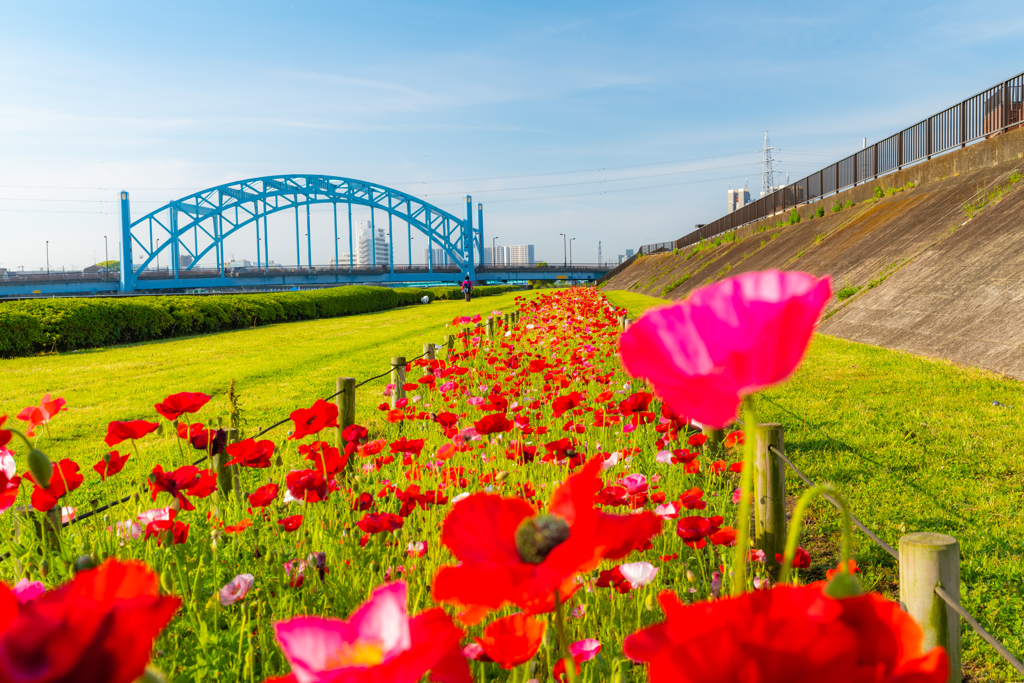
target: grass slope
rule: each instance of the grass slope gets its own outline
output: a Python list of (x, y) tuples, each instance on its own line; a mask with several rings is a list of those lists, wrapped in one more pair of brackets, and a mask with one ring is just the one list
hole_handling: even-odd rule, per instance
[[(1024, 654), (1024, 540), (1024, 476), (1020, 468), (1024, 445), (1024, 384), (988, 372), (817, 334), (800, 369), (787, 383), (763, 393), (757, 405), (761, 420), (785, 424), (788, 456), (816, 482), (834, 482), (848, 498), (855, 514), (894, 547), (905, 532), (930, 531), (951, 534), (960, 541), (962, 558), (961, 599), (969, 611), (1016, 655)], [(964, 623), (965, 672), (975, 680), (1020, 680)], [(856, 531), (857, 558), (868, 567), (867, 578), (875, 587), (895, 597), (898, 568), (893, 560)], [(838, 518), (827, 503), (816, 507), (811, 533), (817, 572), (832, 562), (839, 543)], [(605, 292), (612, 304), (625, 307), (633, 318), (665, 301), (631, 292)], [(791, 494), (800, 495), (802, 485), (792, 473), (787, 476)]]

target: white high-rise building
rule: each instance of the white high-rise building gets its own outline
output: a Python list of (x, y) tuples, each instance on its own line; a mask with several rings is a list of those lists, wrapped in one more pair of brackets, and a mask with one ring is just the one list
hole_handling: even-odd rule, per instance
[[(371, 221), (358, 221), (357, 226), (355, 256), (355, 265), (367, 266), (374, 265), (374, 250), (376, 254), (375, 265), (388, 265), (390, 253), (385, 227), (381, 226), (376, 228), (376, 236), (374, 237)], [(344, 265), (348, 259), (340, 259)]]
[(499, 245), (494, 248), (490, 247), (484, 247), (484, 265), (509, 266), (531, 266), (535, 264), (534, 253), (534, 245), (527, 245)]
[(744, 188), (735, 190), (731, 189), (727, 191), (728, 203), (728, 209), (727, 213), (731, 213), (751, 203), (750, 193), (748, 189)]
[[(433, 248), (433, 265), (436, 266), (453, 264), (454, 262), (445, 250), (441, 248)], [(425, 266), (430, 264), (430, 254), (427, 249), (423, 249), (423, 263)]]

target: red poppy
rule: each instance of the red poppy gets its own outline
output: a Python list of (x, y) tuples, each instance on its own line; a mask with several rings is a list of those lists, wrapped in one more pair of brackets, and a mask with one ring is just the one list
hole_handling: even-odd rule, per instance
[(271, 503), (276, 497), (279, 491), (279, 486), (275, 483), (271, 482), (259, 488), (254, 492), (248, 496), (248, 501), (251, 507), (265, 507)]
[(136, 420), (134, 421), (125, 422), (113, 421), (108, 424), (107, 434), (104, 440), (107, 445), (112, 447), (128, 439), (139, 439), (159, 429), (159, 423), (153, 423), (143, 420)]
[(320, 502), (327, 499), (328, 493), (328, 486), (325, 477), (315, 470), (308, 469), (306, 470), (292, 470), (286, 477), (286, 485), (291, 496), (295, 499), (310, 503)]
[(580, 392), (572, 392), (565, 396), (560, 396), (553, 401), (552, 408), (553, 417), (558, 418), (568, 411), (579, 406), (582, 399)]
[[(858, 566), (855, 559), (852, 558), (848, 560), (847, 567), (847, 572), (851, 574), (856, 574), (861, 572)], [(826, 570), (826, 580), (831, 581), (834, 576), (842, 571), (842, 562), (840, 562), (835, 569)], [(781, 559), (777, 560), (781, 563)]]
[(373, 534), (394, 531), (403, 527), (404, 521), (400, 516), (389, 513), (367, 513), (357, 524), (361, 530), (368, 534)]
[(239, 533), (252, 526), (252, 523), (250, 519), (247, 518), (242, 520), (236, 524), (227, 526), (223, 529), (227, 533)]
[[(805, 569), (810, 567), (812, 561), (810, 556), (804, 548), (798, 546), (795, 553), (792, 565), (793, 569)], [(777, 562), (781, 564), (784, 558), (782, 554), (777, 553), (775, 556)]]
[(95, 570), (79, 572), (71, 582), (22, 604), (7, 586), (0, 584), (0, 656), (4, 662), (1, 677), (4, 681), (44, 681), (52, 683), (70, 683), (74, 681), (102, 681), (106, 683), (131, 683), (143, 675), (155, 638), (171, 619), (180, 604), (179, 597), (160, 597), (158, 575), (141, 563), (107, 560)]
[(449, 429), (456, 425), (458, 421), (458, 416), (449, 412), (442, 412), (437, 414), (435, 420), (442, 428)]
[[(0, 448), (4, 447), (11, 441), (13, 437), (12, 431), (0, 429), (0, 444)], [(6, 415), (0, 415), (0, 428), (1, 428), (6, 421), (8, 416)]]
[(630, 583), (622, 574), (618, 565), (608, 570), (604, 570), (600, 572), (595, 583), (595, 587), (610, 588), (614, 588), (620, 593), (627, 593), (632, 587)]
[(148, 479), (151, 491), (151, 497), (154, 502), (159, 492), (168, 493), (178, 501), (181, 508), (186, 511), (195, 509), (185, 496), (189, 488), (199, 483), (200, 475), (198, 468), (190, 465), (184, 466), (170, 472), (165, 472), (159, 463), (154, 469)]
[(258, 442), (251, 438), (247, 438), (237, 443), (227, 444), (226, 449), (227, 454), (233, 458), (225, 464), (230, 465), (238, 464), (245, 467), (258, 468), (268, 468), (271, 464), (271, 458), (274, 452), (275, 446), (274, 442), (270, 440), (262, 440)]
[(836, 600), (823, 594), (824, 582), (800, 587), (785, 585), (710, 602), (700, 602), (687, 606), (669, 591), (658, 596), (666, 621), (626, 637), (624, 653), (635, 661), (647, 663), (650, 683), (695, 683), (707, 681), (758, 681), (762, 683), (855, 683), (868, 682), (907, 683), (939, 683), (948, 680), (948, 658), (941, 647), (922, 654), (923, 631), (897, 604), (872, 593)]
[(349, 458), (348, 453), (342, 453), (336, 448), (330, 446), (327, 442), (318, 441), (307, 445), (300, 445), (299, 450), (306, 460), (313, 462), (316, 470), (325, 478), (331, 479), (344, 470)]
[(706, 538), (719, 530), (723, 518), (719, 516), (708, 518), (700, 516), (681, 517), (677, 522), (676, 533), (684, 542), (688, 546), (695, 549), (700, 549), (706, 546)]
[(744, 445), (745, 441), (744, 432), (737, 430), (727, 435), (723, 443), (726, 448), (730, 448), (739, 445)]
[(178, 419), (183, 413), (196, 413), (209, 401), (211, 397), (202, 393), (183, 392), (176, 394), (167, 396), (162, 403), (155, 404), (155, 408), (160, 415), (171, 421)]
[(644, 392), (638, 392), (619, 403), (619, 411), (624, 415), (630, 415), (647, 411), (650, 403), (653, 397), (650, 393)]
[(157, 539), (157, 545), (161, 544), (167, 532), (171, 531), (171, 542), (176, 545), (187, 542), (189, 531), (189, 525), (181, 522), (174, 521), (173, 517), (163, 520), (155, 520), (148, 523), (144, 540), (154, 537)]
[[(66, 403), (64, 398), (51, 399), (51, 394), (46, 394), (43, 398), (39, 406), (34, 406), (23, 409), (17, 416), (18, 419), (25, 421), (29, 423), (29, 427), (27, 431), (27, 436), (33, 437), (35, 427), (47, 423), (50, 419), (63, 410)], [(4, 420), (0, 420), (1, 425)]]
[(693, 446), (701, 446), (708, 440), (706, 435), (697, 433), (689, 436), (687, 440), (687, 444)]
[(192, 447), (197, 450), (206, 451), (211, 455), (216, 455), (226, 451), (228, 433), (222, 429), (214, 430), (208, 429), (201, 423), (197, 423), (187, 426), (183, 423), (179, 423), (177, 427), (178, 438), (188, 439)]
[(576, 574), (594, 569), (603, 559), (620, 559), (661, 530), (661, 519), (649, 512), (620, 516), (607, 514), (594, 509), (595, 497), (602, 484), (598, 475), (603, 459), (594, 458), (579, 472), (569, 477), (553, 494), (546, 514), (537, 515), (534, 507), (523, 499), (508, 499), (481, 493), (472, 495), (454, 506), (444, 522), (441, 539), (461, 564), (441, 568), (435, 577), (433, 589), (434, 600), (456, 603), (472, 608), (463, 618), (468, 624), (477, 621), (488, 611), (513, 603), (531, 615), (553, 610), (556, 591), (563, 602), (577, 589)]
[(26, 473), (25, 478), (33, 483), (35, 487), (32, 494), (31, 503), (34, 509), (44, 512), (48, 511), (57, 505), (59, 499), (80, 487), (85, 478), (79, 473), (79, 465), (70, 459), (63, 459), (54, 466), (49, 486), (45, 488), (39, 486), (31, 473)]
[(4, 470), (0, 468), (0, 512), (10, 508), (14, 503), (17, 497), (22, 479), (19, 475), (13, 475), (9, 478)]
[(701, 510), (707, 507), (706, 501), (702, 500), (704, 493), (700, 488), (695, 487), (683, 492), (679, 498), (679, 502), (684, 508), (694, 510)]
[(482, 637), (474, 638), (489, 658), (507, 670), (530, 660), (538, 651), (543, 641), (546, 628), (546, 623), (521, 613), (518, 613), (492, 621), (484, 630)]
[(708, 536), (709, 540), (715, 545), (731, 547), (736, 545), (737, 531), (732, 527), (727, 526), (721, 528)]
[(510, 421), (501, 413), (493, 413), (483, 417), (478, 421), (474, 422), (474, 427), (479, 434), (485, 435), (510, 431), (513, 427), (514, 423)]
[(406, 453), (419, 454), (422, 450), (424, 446), (424, 439), (418, 439), (412, 440), (401, 437), (391, 443), (389, 449), (391, 453)]
[(301, 525), (303, 521), (303, 515), (294, 515), (285, 518), (279, 519), (278, 524), (284, 531), (291, 532), (297, 530)]
[(204, 498), (212, 494), (216, 488), (217, 480), (217, 475), (215, 471), (211, 469), (199, 470), (199, 480), (193, 485), (187, 489), (188, 496), (195, 497)]
[(288, 439), (297, 440), (311, 434), (315, 434), (328, 427), (337, 427), (338, 407), (332, 403), (319, 399), (308, 409), (299, 409), (292, 412), (290, 416), (294, 423), (294, 432)]
[(101, 481), (105, 481), (106, 477), (119, 473), (123, 468), (129, 458), (129, 454), (121, 454), (117, 451), (113, 451), (104, 455), (92, 468), (101, 476)]

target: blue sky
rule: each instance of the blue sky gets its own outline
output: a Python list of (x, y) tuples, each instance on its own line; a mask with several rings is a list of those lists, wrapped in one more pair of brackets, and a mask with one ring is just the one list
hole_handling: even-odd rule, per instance
[[(595, 262), (600, 239), (606, 259), (647, 242), (673, 239), (725, 213), (725, 189), (748, 184), (757, 195), (763, 130), (769, 130), (780, 170), (795, 180), (878, 139), (1024, 69), (1019, 50), (1024, 18), (1020, 2), (1001, 5), (997, 19), (991, 5), (957, 3), (613, 3), (599, 2), (291, 3), (281, 1), (234, 3), (0, 2), (0, 268), (41, 267), (49, 239), (51, 267), (82, 267), (103, 256), (103, 235), (109, 235), (113, 259), (118, 234), (117, 191), (129, 190), (135, 214), (205, 187), (252, 176), (309, 172), (352, 177), (391, 185), (458, 213), (468, 192), (485, 207), (486, 242), (536, 244), (538, 258), (562, 259), (562, 231), (574, 238), (573, 260)], [(314, 219), (314, 261), (324, 263), (334, 254), (326, 212)], [(277, 239), (271, 220), (271, 259), (290, 263), (286, 220)], [(242, 239), (227, 248), (237, 258), (255, 258), (255, 245)]]

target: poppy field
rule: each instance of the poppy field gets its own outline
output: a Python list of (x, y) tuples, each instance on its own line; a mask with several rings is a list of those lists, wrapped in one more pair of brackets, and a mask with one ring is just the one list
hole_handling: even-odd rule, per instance
[[(150, 660), (151, 676), (177, 680), (300, 681), (679, 681), (756, 680), (945, 681), (945, 653), (920, 650), (920, 629), (889, 600), (863, 591), (848, 556), (822, 582), (801, 586), (798, 573), (812, 561), (794, 536), (784, 557), (768, 558), (750, 543), (751, 472), (755, 393), (785, 380), (799, 364), (830, 290), (828, 282), (803, 274), (753, 273), (712, 285), (682, 306), (645, 316), (626, 334), (619, 332), (617, 310), (593, 289), (575, 288), (518, 299), (514, 325), (496, 310), (493, 338), (470, 315), (450, 321), (457, 336), (454, 352), (408, 363), (404, 387), (378, 388), (373, 415), (357, 412), (354, 425), (341, 425), (335, 404), (312, 397), (277, 431), (254, 437), (239, 407), (227, 425), (210, 424), (207, 394), (195, 391), (153, 396), (151, 413), (111, 422), (89, 445), (103, 441), (103, 454), (90, 463), (45, 455), (47, 435), (60, 429), (64, 400), (55, 394), (0, 420), (0, 524), (5, 524), (3, 576), (14, 588), (1, 590), (0, 668), (33, 673), (34, 679), (0, 672), (0, 680), (134, 681)], [(86, 518), (92, 500), (128, 499), (126, 503)], [(46, 526), (61, 513), (69, 524), (57, 537)], [(692, 421), (726, 431), (710, 440)], [(80, 499), (87, 477), (90, 500)]]

